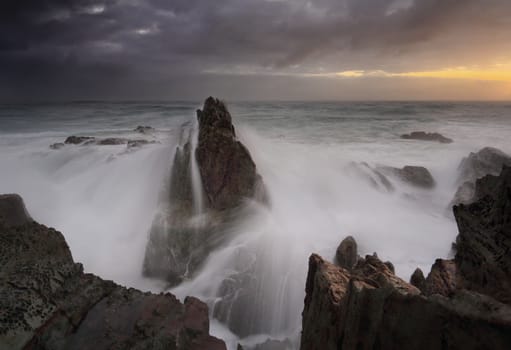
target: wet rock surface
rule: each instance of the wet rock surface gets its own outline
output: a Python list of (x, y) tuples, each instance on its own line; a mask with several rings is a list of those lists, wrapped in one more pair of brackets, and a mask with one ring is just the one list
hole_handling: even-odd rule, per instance
[[(160, 211), (154, 219), (146, 249), (143, 271), (146, 276), (164, 279), (171, 285), (175, 285), (192, 276), (205, 260), (213, 249), (230, 237), (228, 227), (238, 220), (250, 215), (243, 207), (243, 202), (250, 198), (264, 201), (266, 197), (263, 183), (249, 152), (237, 138), (231, 116), (223, 102), (211, 97), (206, 100), (202, 111), (197, 111), (198, 121), (198, 130), (197, 145), (194, 152), (193, 148), (194, 136), (188, 125), (182, 129), (181, 144), (177, 148), (172, 162), (171, 173), (160, 204)], [(194, 174), (192, 168), (196, 166), (198, 181), (193, 181)], [(202, 202), (198, 203), (200, 197)]]
[(417, 131), (415, 132), (411, 132), (410, 134), (406, 134), (400, 135), (401, 139), (408, 139), (426, 141), (431, 141), (443, 143), (448, 144), (453, 142), (453, 140), (442, 135), (438, 133), (429, 133), (421, 131)]
[(487, 176), (477, 181), (475, 189), (477, 201), (470, 205), (459, 205), (453, 209), (460, 232), (456, 243), (457, 252), (454, 260), (437, 259), (426, 279), (419, 269), (415, 271), (409, 284), (396, 277), (388, 266), (375, 256), (360, 259), (351, 271), (334, 265), (313, 254), (310, 258), (307, 278), (301, 342), (301, 349), (509, 349), (511, 345), (511, 259), (509, 254), (511, 239), (511, 168), (504, 168), (500, 176)]
[(311, 255), (308, 270), (301, 342), (301, 349), (327, 350), (350, 349), (508, 349), (511, 343), (511, 308), (485, 296), (473, 292), (461, 291), (449, 298), (439, 295), (427, 297), (416, 288), (395, 276), (383, 263), (373, 256), (367, 256), (352, 272), (327, 262), (317, 255)]
[(64, 142), (66, 144), (76, 144), (74, 145), (88, 143), (96, 141), (94, 137), (84, 136), (70, 136), (66, 138)]
[(390, 193), (394, 191), (395, 189), (394, 185), (390, 182), (386, 176), (382, 174), (379, 170), (372, 167), (365, 162), (351, 162), (347, 167), (348, 173), (354, 176), (362, 179), (369, 183), (372, 187), (381, 191)]
[(232, 118), (224, 103), (210, 96), (205, 102), (202, 110), (197, 111), (199, 126), (198, 145), (196, 151), (196, 156), (199, 167), (205, 193), (210, 207), (217, 210), (221, 210), (238, 207), (245, 198), (257, 198), (264, 190), (261, 177), (256, 170), (256, 166), (248, 150), (236, 137), (235, 129), (232, 123)]
[[(74, 263), (68, 247), (61, 233), (32, 221), (26, 216), (14, 222), (10, 211), (12, 196), (0, 196), (0, 289), (0, 349), (7, 349), (171, 349), (225, 349), (224, 342), (210, 336), (207, 306), (196, 298), (187, 298), (183, 304), (171, 294), (153, 294), (125, 288), (90, 274), (84, 274), (81, 264)], [(15, 213), (23, 212), (24, 207), (17, 197)]]
[(435, 181), (432, 175), (428, 169), (424, 167), (420, 166), (404, 166), (403, 168), (399, 168), (384, 166), (382, 166), (375, 169), (388, 176), (392, 176), (397, 178), (404, 182), (414, 186), (427, 189), (432, 189), (435, 185)]
[(468, 205), (459, 205), (454, 207), (454, 213), (459, 229), (459, 234), (456, 241), (456, 254), (455, 259), (462, 286), (491, 296), (503, 302), (511, 303), (511, 171), (511, 167), (504, 167), (500, 176), (488, 175), (476, 181), (475, 192), (476, 201)]
[(505, 166), (511, 166), (511, 156), (510, 156), (498, 149), (490, 147), (486, 147), (475, 153), (471, 153), (461, 161), (458, 168), (459, 172), (459, 176), (457, 180), (459, 187), (449, 207), (451, 209), (453, 205), (460, 204), (468, 204), (475, 200), (475, 186), (476, 180), (488, 175), (499, 175), (504, 165)]

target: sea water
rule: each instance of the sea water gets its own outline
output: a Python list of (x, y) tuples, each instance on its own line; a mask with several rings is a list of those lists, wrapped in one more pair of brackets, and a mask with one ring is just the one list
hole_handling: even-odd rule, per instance
[[(228, 330), (228, 326), (212, 319), (212, 332), (226, 340), (232, 349), (238, 342), (249, 345), (268, 339), (290, 339), (296, 347), (299, 336), (308, 258), (312, 252), (332, 261), (337, 246), (345, 236), (355, 236), (361, 255), (376, 252), (381, 259), (392, 261), (399, 276), (407, 280), (417, 266), (427, 273), (435, 259), (449, 257), (458, 230), (448, 207), (457, 187), (457, 168), (463, 157), (486, 146), (496, 147), (511, 154), (511, 103), (385, 102), (240, 102), (228, 104), (238, 137), (249, 149), (268, 190), (271, 205), (267, 207), (246, 201), (256, 214), (229, 229), (235, 231), (231, 239), (212, 253), (196, 276), (170, 291), (181, 297), (194, 294), (214, 308), (222, 281), (250, 266), (257, 277), (254, 294), (244, 320), (251, 330), (251, 335), (241, 339)], [(184, 124), (195, 126), (195, 109), (200, 108), (200, 102), (84, 102), (78, 103), (11, 105), (0, 105), (0, 193), (20, 193), (34, 219), (63, 232), (75, 260), (83, 263), (85, 270), (124, 285), (155, 291), (164, 290), (164, 283), (142, 278), (142, 261), (151, 223), (158, 207), (158, 199), (171, 168), (172, 156)], [(352, 162), (401, 167), (409, 164), (429, 168), (437, 184), (432, 190), (417, 188), (393, 179), (394, 191), (390, 193), (373, 187), (366, 179), (349, 170)], [(56, 150), (49, 147), (71, 135), (92, 136), (97, 138), (118, 137), (156, 141), (140, 148), (129, 149), (124, 145), (68, 145)], [(439, 132), (455, 141), (451, 144), (400, 139), (399, 135), (413, 131)], [(149, 125), (155, 128), (154, 132), (142, 135), (133, 130), (138, 125)], [(196, 165), (193, 161), (194, 183), (198, 183)]]

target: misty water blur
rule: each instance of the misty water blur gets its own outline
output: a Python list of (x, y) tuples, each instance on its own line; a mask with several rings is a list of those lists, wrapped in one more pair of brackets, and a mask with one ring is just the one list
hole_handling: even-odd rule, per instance
[[(233, 238), (212, 254), (196, 277), (171, 290), (179, 296), (195, 295), (207, 302), (212, 310), (218, 301), (218, 289), (226, 278), (249, 269), (257, 276), (255, 297), (247, 308), (246, 321), (254, 333), (240, 340), (217, 321), (212, 321), (212, 331), (235, 346), (238, 341), (248, 345), (263, 341), (268, 337), (296, 340), (300, 330), (308, 258), (312, 251), (332, 260), (337, 245), (347, 234), (356, 237), (361, 255), (377, 252), (380, 258), (392, 261), (398, 275), (407, 280), (414, 269), (420, 266), (426, 273), (436, 258), (448, 256), (458, 230), (447, 207), (456, 189), (457, 166), (464, 156), (485, 146), (493, 146), (511, 154), (511, 105), (500, 103), (239, 103), (229, 105), (238, 136), (250, 151), (269, 191), (271, 202), (270, 208), (247, 201), (246, 205), (256, 214), (230, 228), (234, 233)], [(84, 264), (85, 270), (128, 286), (160, 291), (164, 284), (141, 277), (144, 250), (164, 180), (170, 171), (172, 157), (183, 122), (195, 121), (196, 103), (76, 103), (40, 105), (13, 105), (0, 107), (0, 193), (18, 193), (23, 196), (29, 211), (36, 220), (62, 231), (76, 260)], [(389, 193), (374, 188), (364, 179), (347, 170), (352, 161), (391, 166), (418, 165), (428, 167), (437, 182), (434, 190), (424, 190), (393, 180), (396, 191)], [(50, 150), (49, 145), (75, 134), (100, 137), (148, 138), (160, 142), (129, 151), (125, 145), (107, 146), (66, 146), (58, 150)], [(450, 145), (399, 139), (400, 134), (416, 130), (436, 131), (456, 140)], [(153, 135), (141, 135), (131, 131), (138, 125), (150, 125), (158, 129)], [(200, 183), (196, 163), (191, 162), (194, 188)], [(202, 206), (199, 201), (196, 210), (200, 215)]]

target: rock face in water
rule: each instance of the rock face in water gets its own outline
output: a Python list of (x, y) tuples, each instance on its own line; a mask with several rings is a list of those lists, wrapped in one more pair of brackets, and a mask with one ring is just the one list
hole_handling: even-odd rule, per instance
[(226, 349), (224, 342), (210, 336), (207, 306), (196, 298), (186, 298), (183, 305), (171, 294), (153, 294), (125, 288), (90, 274), (84, 274), (81, 264), (74, 263), (68, 247), (61, 233), (32, 221), (28, 215), (19, 196), (0, 196), (0, 349), (46, 349), (50, 350), (67, 349), (197, 349)]
[(432, 141), (449, 144), (448, 143), (453, 143), (453, 140), (442, 135), (438, 133), (428, 133), (420, 131), (418, 132), (413, 132), (409, 134), (405, 134), (401, 135), (401, 139), (409, 139), (425, 141)]
[(396, 177), (405, 182), (411, 185), (427, 189), (432, 189), (435, 185), (435, 181), (433, 177), (427, 168), (420, 166), (406, 166), (400, 169), (400, 168), (389, 167), (385, 166), (386, 167), (378, 167), (377, 170), (388, 176), (392, 176)]
[[(206, 100), (202, 111), (197, 111), (198, 123), (197, 148), (193, 151), (193, 135), (191, 130), (183, 130), (182, 143), (177, 149), (172, 164), (170, 180), (162, 199), (159, 213), (154, 220), (146, 250), (143, 272), (147, 276), (165, 279), (172, 285), (178, 284), (184, 279), (193, 275), (214, 248), (227, 238), (226, 226), (238, 217), (244, 215), (241, 204), (248, 198), (265, 199), (264, 186), (249, 152), (237, 138), (231, 116), (222, 102), (211, 97)], [(197, 176), (203, 188), (197, 188), (198, 182), (194, 185), (192, 169), (196, 160)], [(202, 197), (202, 203), (197, 203), (198, 197)]]
[(231, 116), (224, 103), (217, 99), (210, 97), (205, 101), (203, 109), (197, 111), (199, 126), (198, 146), (196, 150), (196, 155), (204, 188), (208, 201), (209, 206), (217, 210), (222, 210), (236, 207), (246, 198), (252, 198), (258, 195), (262, 185), (262, 181), (256, 170), (256, 166), (247, 148), (237, 139)]
[(457, 204), (468, 204), (475, 200), (474, 196), (475, 192), (475, 184), (476, 180), (487, 175), (499, 175), (503, 166), (511, 166), (511, 157), (498, 149), (490, 147), (486, 147), (475, 153), (470, 153), (469, 156), (463, 159), (458, 167), (459, 171), (459, 177), (457, 181), (459, 187), (451, 203), (450, 207)]
[(413, 286), (396, 277), (388, 267), (373, 255), (359, 260), (356, 266), (350, 271), (327, 262), (317, 255), (312, 255), (309, 261), (301, 343), (301, 349), (446, 349), (511, 349), (511, 343), (511, 213), (511, 168), (504, 168), (500, 176), (487, 176), (476, 182), (476, 203), (454, 207), (454, 212), (460, 232), (457, 241), (457, 252), (454, 260), (437, 260), (426, 279), (419, 269), (412, 277)]
[(477, 180), (475, 193), (476, 201), (469, 205), (454, 206), (454, 213), (459, 229), (459, 234), (456, 241), (456, 247), (457, 251), (455, 259), (463, 288), (472, 289), (491, 296), (503, 302), (511, 303), (511, 171), (511, 167), (505, 167), (500, 176), (489, 175)]

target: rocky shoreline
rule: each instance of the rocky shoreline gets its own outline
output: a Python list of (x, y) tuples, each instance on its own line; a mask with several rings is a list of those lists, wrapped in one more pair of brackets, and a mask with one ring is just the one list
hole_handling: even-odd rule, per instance
[[(456, 184), (459, 188), (452, 201), (459, 234), (453, 246), (456, 255), (453, 260), (437, 259), (427, 276), (418, 268), (407, 282), (395, 275), (393, 263), (380, 261), (376, 255), (358, 256), (356, 237), (346, 237), (335, 251), (335, 263), (330, 263), (315, 253), (310, 257), (302, 317), (301, 349), (511, 349), (511, 157), (494, 148), (485, 148), (462, 159)], [(257, 290), (255, 264), (242, 259), (240, 264), (249, 264), (241, 272), (235, 271), (222, 281), (210, 314), (206, 303), (189, 296), (181, 303), (172, 293), (152, 294), (121, 286), (84, 272), (81, 264), (75, 263), (62, 233), (32, 221), (19, 195), (0, 195), (0, 349), (212, 349), (226, 349), (225, 343), (209, 334), (209, 315), (224, 323), (233, 333), (242, 338), (253, 336), (259, 331), (246, 322), (247, 314), (257, 314), (261, 305), (253, 303)], [(211, 252), (229, 239), (228, 225), (249, 217), (246, 200), (269, 206), (269, 197), (262, 178), (249, 151), (238, 138), (225, 102), (209, 97), (197, 114), (196, 130), (190, 123), (183, 126), (181, 142), (169, 158), (170, 174), (163, 185), (158, 212), (154, 218), (145, 252), (143, 274), (175, 286), (190, 278), (201, 268)], [(418, 188), (422, 192), (430, 191), (438, 184), (430, 171), (421, 165), (393, 167), (378, 164), (372, 166), (364, 162), (352, 162), (345, 170), (382, 192), (390, 193), (398, 189), (399, 183)], [(51, 145), (52, 149), (91, 145), (124, 145), (135, 148), (155, 141), (151, 139), (97, 138), (87, 136), (70, 136), (62, 143)], [(288, 338), (281, 340), (269, 339), (244, 350), (285, 350), (298, 346)], [(453, 141), (437, 133), (414, 132), (401, 138), (448, 143)], [(133, 132), (151, 136), (156, 130), (148, 126), (138, 126)]]
[(363, 258), (357, 256), (355, 239), (348, 237), (337, 250), (336, 259), (340, 266), (335, 265), (314, 254), (310, 257), (303, 314), (301, 345), (301, 350), (328, 349), (509, 349), (511, 345), (511, 261), (509, 253), (511, 249), (511, 168), (505, 166), (499, 176), (488, 175), (476, 181), (474, 201), (468, 205), (461, 204), (453, 208), (459, 229), (454, 260), (437, 260), (426, 279), (419, 269), (413, 274), (410, 284), (397, 277), (387, 263), (380, 261), (376, 255)]
[(171, 293), (159, 294), (146, 293), (130, 288), (126, 288), (91, 274), (84, 273), (82, 265), (74, 262), (63, 236), (60, 232), (33, 221), (28, 214), (20, 197), (16, 195), (1, 195), (0, 200), (0, 349), (154, 349), (204, 349), (221, 350), (226, 349), (224, 342), (209, 335), (208, 306), (196, 298), (189, 297), (182, 303)]

